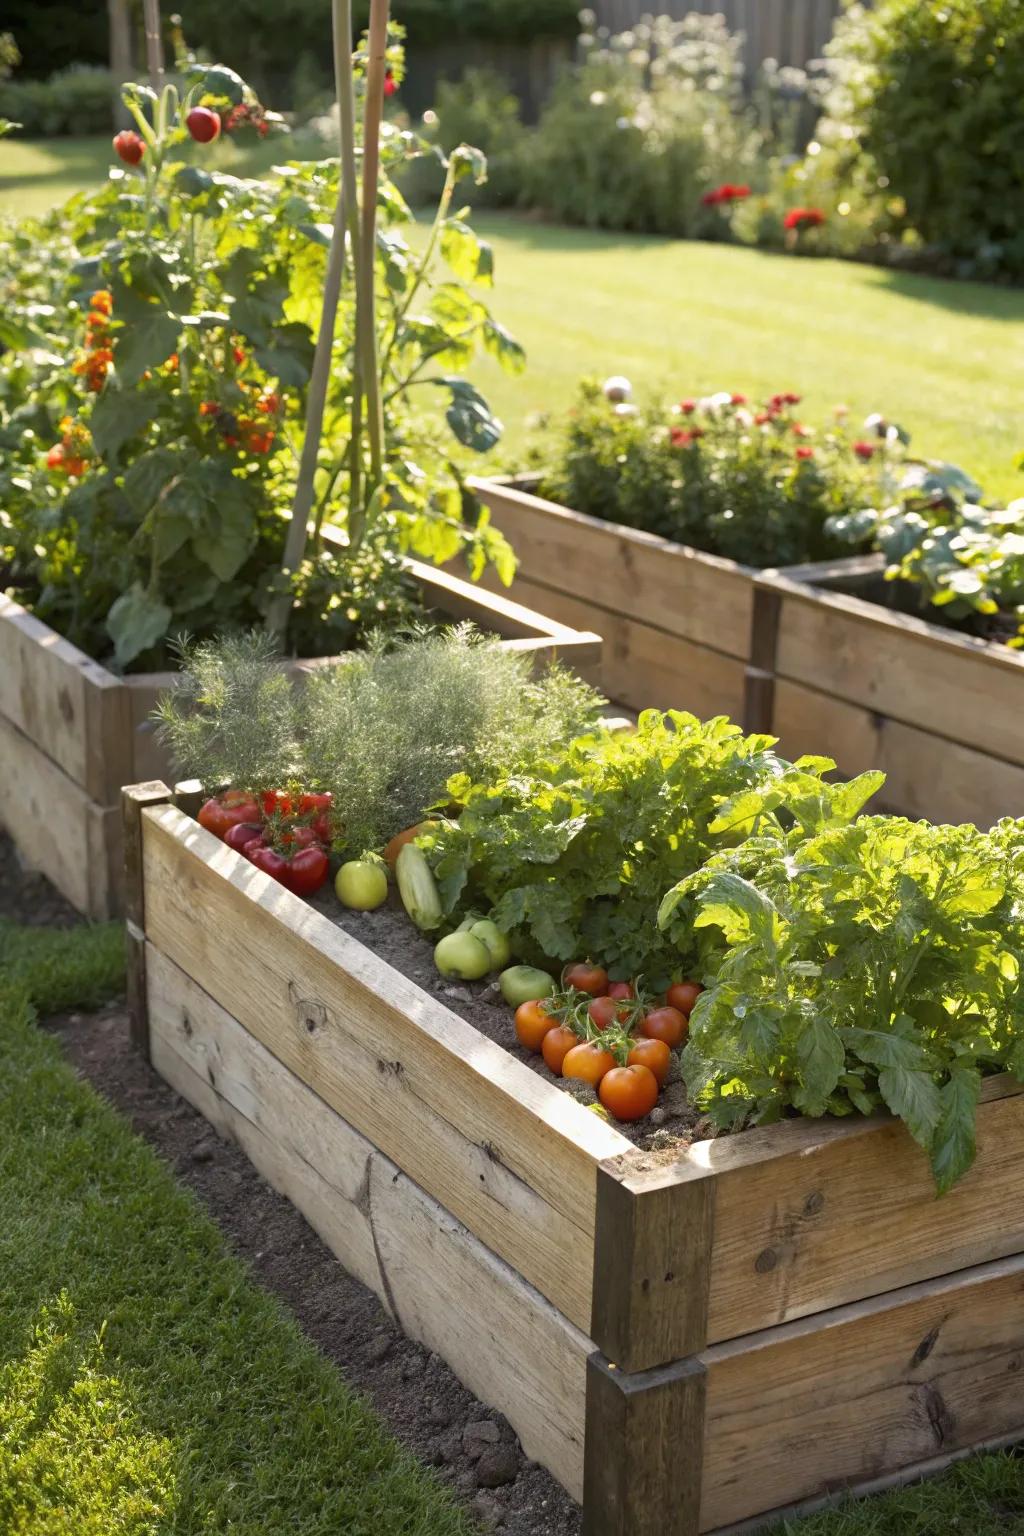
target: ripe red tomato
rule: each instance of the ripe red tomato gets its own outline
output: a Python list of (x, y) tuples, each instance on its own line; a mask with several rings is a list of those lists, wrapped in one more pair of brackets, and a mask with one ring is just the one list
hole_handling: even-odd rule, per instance
[(290, 815), (293, 810), (293, 803), (291, 795), (287, 791), (276, 789), (262, 791), (260, 798), (264, 817), (269, 819), (276, 814), (283, 816)]
[(578, 962), (567, 967), (563, 977), (563, 986), (572, 987), (596, 997), (608, 993), (608, 974), (602, 967), (582, 962)]
[(658, 1082), (653, 1072), (643, 1065), (631, 1065), (624, 1067), (614, 1067), (601, 1079), (598, 1091), (601, 1102), (613, 1117), (621, 1121), (635, 1121), (647, 1115), (656, 1106), (659, 1090)]
[(666, 1003), (681, 1012), (688, 1019), (699, 996), (704, 989), (701, 984), (691, 981), (685, 981), (675, 984), (669, 988), (666, 994)]
[(565, 1056), (580, 1043), (577, 1035), (565, 1025), (559, 1025), (549, 1029), (542, 1039), (541, 1052), (548, 1068), (556, 1075), (561, 1075)]
[(615, 1059), (612, 1053), (597, 1042), (585, 1042), (577, 1045), (568, 1051), (562, 1063), (562, 1074), (564, 1078), (584, 1081), (596, 1087), (605, 1075), (615, 1067)]
[(654, 1075), (660, 1087), (665, 1085), (671, 1065), (671, 1050), (664, 1040), (656, 1038), (644, 1038), (635, 1042), (629, 1051), (627, 1059), (627, 1065), (641, 1065), (647, 1067)]
[(328, 855), (318, 845), (302, 848), (290, 858), (269, 845), (260, 843), (253, 847), (247, 847), (246, 853), (255, 867), (270, 875), (297, 896), (310, 896), (323, 886), (327, 878), (329, 867)]
[(631, 1011), (628, 1003), (617, 1000), (609, 995), (594, 997), (587, 1007), (588, 1016), (597, 1029), (604, 1031), (615, 1023), (628, 1021)]
[(260, 822), (259, 806), (252, 795), (243, 790), (229, 790), (207, 800), (198, 813), (199, 824), (222, 840), (230, 827), (240, 823), (256, 824)]
[(240, 822), (229, 826), (223, 838), (224, 842), (235, 851), (243, 852), (250, 842), (259, 841), (261, 836), (261, 827), (254, 823)]
[(554, 1028), (554, 1021), (540, 1001), (532, 1000), (523, 1003), (516, 1009), (514, 1017), (516, 1035), (519, 1043), (529, 1050), (539, 1053), (545, 1035)]
[(688, 1023), (686, 1018), (676, 1007), (664, 1006), (648, 1011), (641, 1022), (641, 1033), (648, 1038), (663, 1040), (671, 1049), (679, 1046), (688, 1035)]
[(621, 1000), (632, 1000), (635, 996), (635, 990), (632, 983), (627, 981), (614, 981), (609, 983), (608, 988), (608, 996)]
[(283, 851), (316, 845), (320, 847), (321, 841), (314, 827), (303, 823), (298, 823), (282, 829), (277, 839), (277, 845)]
[(126, 164), (133, 166), (139, 165), (145, 152), (145, 143), (139, 134), (133, 130), (123, 130), (113, 137), (113, 148), (120, 159)]
[(186, 116), (186, 126), (193, 140), (200, 143), (209, 143), (219, 136), (221, 129), (221, 117), (216, 111), (202, 106), (196, 106)]

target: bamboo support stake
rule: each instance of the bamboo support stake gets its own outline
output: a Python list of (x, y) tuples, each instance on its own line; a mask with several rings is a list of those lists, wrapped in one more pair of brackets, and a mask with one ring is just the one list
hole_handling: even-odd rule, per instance
[(151, 87), (158, 95), (163, 86), (164, 68), (161, 24), (159, 0), (143, 0), (143, 10), (147, 63)]

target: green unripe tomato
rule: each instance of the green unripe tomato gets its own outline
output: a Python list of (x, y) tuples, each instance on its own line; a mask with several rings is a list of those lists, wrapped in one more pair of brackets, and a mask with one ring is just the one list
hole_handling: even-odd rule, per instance
[(387, 900), (388, 888), (387, 874), (381, 865), (367, 860), (345, 862), (338, 871), (335, 881), (336, 894), (344, 907), (355, 910), (370, 911), (379, 907)]
[(443, 976), (463, 980), (478, 980), (485, 976), (491, 968), (491, 957), (486, 945), (467, 931), (452, 933), (441, 939), (435, 947), (434, 958), (438, 970)]
[(525, 1002), (544, 999), (553, 995), (556, 989), (553, 978), (546, 972), (534, 967), (519, 965), (504, 970), (498, 980), (502, 998), (514, 1008)]
[(511, 946), (507, 936), (491, 920), (480, 920), (473, 923), (469, 931), (486, 946), (490, 955), (490, 969), (499, 970), (506, 966), (511, 958)]

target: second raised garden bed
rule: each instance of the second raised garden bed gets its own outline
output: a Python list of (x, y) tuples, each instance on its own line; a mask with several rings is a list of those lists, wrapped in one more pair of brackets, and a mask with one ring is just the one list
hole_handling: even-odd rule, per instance
[(1024, 1089), (1001, 1078), (988, 1082), (979, 1111), (977, 1164), (946, 1198), (936, 1200), (928, 1163), (903, 1126), (886, 1118), (788, 1122), (655, 1155), (642, 1151), (318, 911), (287, 892), (201, 828), (158, 782), (125, 792), (130, 998), (136, 1036), (160, 1073), (291, 1198), (348, 1269), (373, 1289), (406, 1331), (443, 1355), (470, 1389), (509, 1418), (525, 1449), (583, 1503), (587, 1536), (683, 1536), (738, 1530), (762, 1515), (929, 1471), (980, 1445), (1010, 1442), (1024, 1434), (1019, 1378), (1024, 1354)]
[[(175, 681), (171, 672), (118, 676), (94, 661), (16, 603), (0, 595), (0, 820), (28, 865), (41, 871), (80, 912), (95, 920), (119, 914), (122, 904), (120, 791), (124, 785), (169, 774), (169, 758), (155, 738), (149, 720), (160, 694)], [(557, 655), (572, 669), (600, 684), (600, 639), (596, 634), (580, 632), (447, 572), (414, 561), (409, 563), (428, 611), (455, 620), (472, 620), (480, 629), (540, 655)], [(326, 664), (322, 661), (292, 663), (296, 671)]]
[(753, 645), (744, 718), (747, 729), (772, 732), (788, 756), (825, 748), (847, 776), (875, 766), (888, 776), (879, 800), (891, 809), (912, 817), (989, 826), (1003, 816), (1024, 813), (1024, 655), (1002, 644), (968, 636), (884, 605), (892, 590), (884, 581), (881, 555), (757, 576), (754, 585)]

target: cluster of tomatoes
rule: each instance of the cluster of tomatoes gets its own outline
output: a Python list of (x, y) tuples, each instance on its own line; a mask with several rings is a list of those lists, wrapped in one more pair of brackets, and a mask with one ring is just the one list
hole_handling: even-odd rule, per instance
[(113, 361), (113, 356), (110, 323), (112, 315), (113, 299), (109, 290), (103, 289), (93, 293), (90, 297), (85, 333), (85, 349), (72, 366), (72, 371), (78, 375), (84, 375), (89, 392), (98, 393), (102, 389)]
[(554, 1075), (587, 1083), (597, 1091), (601, 1104), (617, 1121), (637, 1121), (651, 1112), (671, 1070), (673, 1050), (686, 1043), (690, 1014), (703, 988), (696, 982), (682, 981), (669, 988), (662, 1003), (643, 991), (639, 983), (610, 981), (606, 969), (589, 963), (575, 963), (564, 971), (561, 991), (550, 997), (521, 1003), (515, 1013), (515, 1032), (520, 1045), (541, 1055)]
[(199, 824), (297, 896), (311, 896), (325, 884), (329, 869), (329, 849), (332, 837), (330, 792), (268, 790), (258, 797), (244, 790), (229, 790), (205, 801), (198, 814)]
[[(277, 424), (283, 409), (283, 400), (277, 392), (263, 389), (258, 383), (247, 383), (236, 377), (235, 381), (239, 388), (250, 395), (252, 416), (242, 415), (215, 400), (201, 401), (198, 414), (213, 426), (226, 446), (232, 448), (240, 447), (255, 454), (268, 454), (275, 441)], [(233, 359), (239, 371), (244, 370), (249, 360), (244, 349), (236, 345), (232, 350)]]
[(61, 440), (48, 451), (46, 462), (50, 471), (76, 477), (83, 474), (91, 449), (91, 440), (89, 432), (67, 415), (60, 421)]

